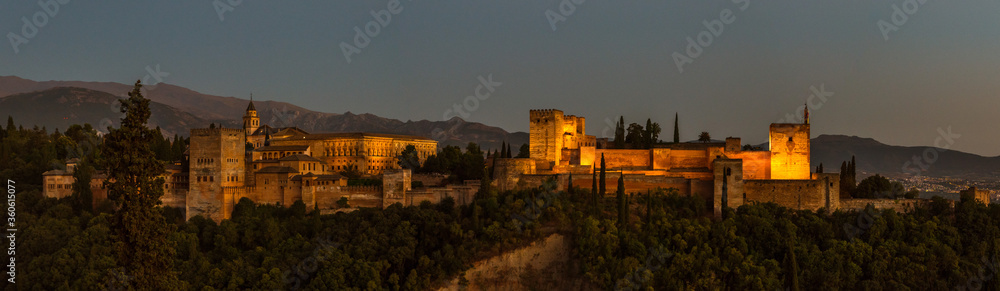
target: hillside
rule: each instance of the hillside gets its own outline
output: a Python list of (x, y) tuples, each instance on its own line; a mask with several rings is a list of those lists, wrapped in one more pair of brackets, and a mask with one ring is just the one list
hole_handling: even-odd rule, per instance
[[(948, 176), (966, 178), (990, 178), (1000, 177), (1000, 157), (985, 157), (969, 153), (926, 147), (912, 147), (887, 145), (870, 138), (863, 138), (854, 136), (834, 135), (820, 135), (812, 140), (812, 162), (813, 167), (821, 163), (831, 172), (839, 172), (839, 168), (842, 162), (856, 156), (858, 173), (878, 174), (893, 176), (902, 175), (914, 169), (921, 169), (913, 160), (917, 156), (928, 168), (920, 174), (925, 176), (940, 177)], [(937, 159), (932, 163), (924, 160), (924, 153), (928, 148), (937, 153)], [(927, 154), (933, 159), (933, 154)], [(904, 165), (909, 169), (904, 171)]]

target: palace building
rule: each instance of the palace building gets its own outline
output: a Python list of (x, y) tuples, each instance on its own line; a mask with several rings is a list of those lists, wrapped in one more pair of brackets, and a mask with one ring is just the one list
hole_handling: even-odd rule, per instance
[[(454, 197), (463, 202), (470, 199), (477, 186), (457, 185), (440, 188), (411, 189), (412, 173), (400, 167), (397, 158), (408, 146), (413, 146), (421, 163), (437, 151), (437, 141), (425, 137), (372, 133), (329, 133), (311, 134), (295, 127), (275, 128), (262, 124), (252, 100), (243, 115), (243, 129), (213, 128), (192, 129), (185, 161), (167, 166), (163, 176), (165, 193), (161, 200), (165, 206), (185, 208), (187, 219), (200, 214), (216, 220), (229, 218), (235, 204), (242, 198), (248, 198), (257, 203), (289, 205), (301, 200), (310, 209), (330, 210), (338, 208), (337, 201), (346, 197), (354, 207), (384, 207), (397, 202), (407, 205), (418, 204), (424, 200), (435, 202), (444, 197)], [(58, 198), (70, 196), (74, 161), (69, 161), (67, 169), (49, 171), (44, 174), (44, 196)], [(381, 177), (384, 183), (380, 186), (347, 186), (347, 179), (338, 173), (349, 170)], [(98, 173), (91, 182), (96, 202), (106, 198), (106, 192), (101, 187), (104, 177)]]

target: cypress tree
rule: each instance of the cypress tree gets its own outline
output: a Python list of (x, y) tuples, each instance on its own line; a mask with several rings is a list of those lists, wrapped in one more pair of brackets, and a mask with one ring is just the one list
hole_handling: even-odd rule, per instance
[(601, 163), (601, 168), (599, 180), (599, 191), (600, 197), (604, 197), (606, 194), (606, 181), (605, 183), (606, 175), (606, 171), (604, 155), (602, 152)]
[(623, 116), (620, 116), (620, 119), (616, 127), (615, 135), (614, 140), (616, 147), (617, 148), (623, 148), (624, 146), (625, 134), (625, 126), (623, 118)]
[(679, 143), (680, 139), (679, 138), (679, 132), (678, 119), (678, 115), (679, 114), (675, 113), (675, 123), (673, 135), (673, 142), (675, 143)]
[(17, 130), (17, 128), (14, 123), (12, 116), (9, 115), (8, 118), (6, 128), (6, 132), (8, 132), (9, 133)]
[(646, 127), (644, 129), (644, 138), (643, 136), (644, 143), (646, 148), (652, 148), (652, 146), (655, 141), (654, 142), (653, 137), (652, 124), (651, 119), (648, 118), (646, 123)]
[(507, 155), (506, 153), (506, 158), (511, 158), (513, 157), (512, 154), (510, 147), (510, 144), (507, 144), (506, 149)]
[(110, 127), (104, 142), (102, 151), (105, 156), (103, 168), (107, 169), (107, 179), (104, 184), (110, 200), (114, 202), (117, 209), (112, 219), (113, 244), (117, 253), (118, 264), (129, 279), (119, 283), (128, 289), (184, 289), (172, 266), (175, 251), (167, 237), (170, 230), (158, 206), (163, 192), (164, 179), (156, 177), (164, 172), (163, 165), (158, 161), (150, 146), (152, 141), (159, 133), (145, 126), (150, 116), (149, 100), (143, 97), (140, 90), (142, 85), (138, 80), (133, 90), (128, 94), (129, 98), (121, 100), (121, 112), (127, 114), (121, 120), (120, 128), (116, 129)]
[(568, 191), (567, 192), (571, 195), (575, 194), (574, 193), (573, 186), (573, 181), (572, 172), (570, 172), (569, 175), (567, 185), (568, 183), (567, 187)]
[(592, 177), (591, 200), (594, 211), (594, 215), (596, 215), (597, 211), (597, 193), (598, 189), (597, 178), (597, 170), (596, 165), (597, 164), (593, 165)]
[(91, 180), (94, 169), (90, 164), (88, 157), (81, 157), (79, 162), (75, 168), (73, 175), (74, 179), (74, 183), (72, 185), (72, 190), (73, 200), (78, 211), (82, 212), (86, 211), (89, 212), (93, 211), (93, 196), (90, 185)]

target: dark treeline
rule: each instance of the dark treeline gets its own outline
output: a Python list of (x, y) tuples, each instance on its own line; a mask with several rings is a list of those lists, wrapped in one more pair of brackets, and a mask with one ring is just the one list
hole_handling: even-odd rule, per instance
[(648, 287), (658, 290), (947, 290), (999, 290), (996, 279), (1000, 244), (1000, 204), (987, 206), (965, 196), (953, 209), (945, 199), (936, 197), (929, 207), (906, 213), (869, 208), (861, 212), (794, 211), (771, 203), (747, 205), (726, 210), (725, 220), (717, 221), (705, 215), (706, 204), (701, 198), (679, 197), (673, 191), (661, 191), (656, 193), (631, 195), (628, 199), (633, 202), (623, 207), (604, 201), (599, 215), (570, 214), (574, 227), (575, 249), (585, 276), (602, 289), (644, 290)]
[[(42, 173), (49, 170), (65, 169), (65, 160), (76, 158), (88, 163), (92, 167), (100, 165), (103, 160), (101, 149), (102, 139), (98, 134), (97, 130), (89, 124), (79, 125), (72, 125), (63, 132), (56, 128), (50, 132), (44, 127), (25, 128), (17, 125), (12, 117), (7, 117), (6, 126), (0, 128), (0, 176), (13, 180), (26, 187), (40, 187), (42, 183)], [(150, 145), (159, 160), (166, 162), (178, 161), (183, 159), (183, 154), (186, 149), (188, 140), (175, 135), (173, 139), (156, 136)]]
[[(514, 192), (481, 194), (472, 205), (458, 206), (449, 197), (438, 204), (425, 203), (412, 207), (391, 206), (384, 210), (363, 208), (354, 212), (320, 215), (299, 202), (287, 208), (271, 205), (257, 205), (245, 197), (236, 205), (231, 219), (218, 224), (198, 216), (185, 223), (181, 209), (162, 208), (162, 215), (170, 222), (169, 243), (176, 251), (173, 266), (182, 288), (204, 290), (281, 290), (298, 288), (304, 290), (425, 290), (462, 273), (474, 261), (517, 248), (541, 237), (539, 223), (557, 216), (550, 210), (528, 222), (511, 219), (525, 213), (525, 207), (541, 190)], [(63, 289), (82, 290), (115, 289), (118, 282), (129, 282), (129, 277), (119, 278), (113, 271), (117, 266), (110, 229), (111, 214), (75, 209), (70, 200), (43, 199), (37, 191), (22, 195), (23, 238), (21, 242), (19, 288), (47, 290)]]

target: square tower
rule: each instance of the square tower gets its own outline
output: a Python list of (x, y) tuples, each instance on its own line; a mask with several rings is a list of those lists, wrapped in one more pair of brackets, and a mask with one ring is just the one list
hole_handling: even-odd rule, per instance
[(551, 109), (545, 109), (543, 110), (530, 110), (530, 140), (529, 144), (530, 152), (530, 157), (536, 160), (547, 162), (544, 168), (549, 169), (561, 160), (561, 153), (564, 139), (563, 136), (565, 132), (564, 123), (564, 114), (561, 110)]
[(189, 219), (193, 216), (202, 215), (217, 221), (228, 218), (238, 197), (224, 195), (226, 188), (233, 189), (245, 186), (245, 167), (246, 135), (242, 129), (211, 128), (209, 129), (191, 129), (189, 155), (189, 193), (186, 199), (186, 218)]
[(771, 155), (771, 179), (780, 180), (803, 180), (810, 179), (810, 124), (770, 124), (769, 139), (769, 144)]

